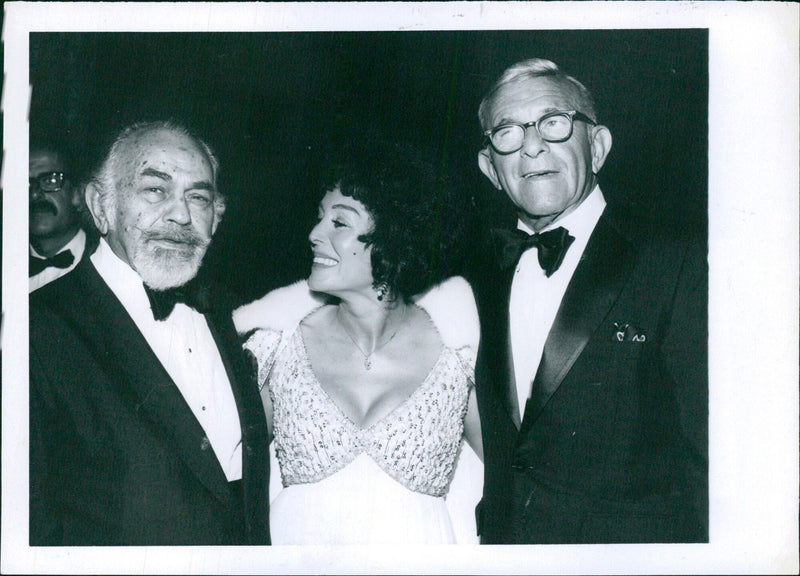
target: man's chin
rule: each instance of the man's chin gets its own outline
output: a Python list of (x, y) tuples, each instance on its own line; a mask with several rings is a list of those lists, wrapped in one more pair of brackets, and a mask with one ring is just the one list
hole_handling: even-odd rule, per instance
[(182, 286), (194, 278), (198, 273), (202, 256), (194, 253), (187, 255), (181, 251), (171, 251), (167, 254), (162, 251), (157, 254), (134, 262), (135, 268), (146, 285), (155, 290), (165, 290)]
[(144, 283), (153, 290), (161, 291), (182, 287), (196, 276), (198, 270), (192, 270), (185, 272), (172, 271), (168, 273), (160, 271), (140, 271), (140, 275)]
[(38, 212), (30, 216), (29, 223), (29, 230), (31, 234), (42, 235), (46, 235), (55, 231), (59, 224), (57, 220), (57, 215), (53, 212)]

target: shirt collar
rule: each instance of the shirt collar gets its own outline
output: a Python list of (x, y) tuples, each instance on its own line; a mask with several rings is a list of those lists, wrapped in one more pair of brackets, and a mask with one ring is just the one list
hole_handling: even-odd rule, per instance
[(90, 258), (92, 263), (102, 278), (126, 308), (132, 314), (149, 312), (150, 306), (141, 277), (134, 269), (115, 254), (104, 238), (101, 238), (97, 249)]

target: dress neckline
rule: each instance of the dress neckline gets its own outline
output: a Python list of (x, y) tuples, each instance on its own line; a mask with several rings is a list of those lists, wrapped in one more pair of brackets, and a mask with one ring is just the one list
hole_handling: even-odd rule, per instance
[(442, 350), (430, 370), (418, 386), (401, 402), (380, 418), (368, 426), (360, 426), (352, 419), (323, 387), (313, 368), (300, 327), (298, 325), (294, 336), (300, 352), (303, 369), (308, 372), (313, 387), (319, 391), (324, 401), (333, 407), (347, 425), (357, 433), (366, 433), (383, 424), (400, 411), (403, 407), (407, 406), (425, 389), (430, 387), (430, 383), (437, 381), (433, 377), (449, 349), (442, 341)]

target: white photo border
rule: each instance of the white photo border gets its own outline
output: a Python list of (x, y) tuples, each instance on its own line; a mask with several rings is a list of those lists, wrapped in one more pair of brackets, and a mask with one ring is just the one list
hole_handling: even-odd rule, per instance
[[(253, 3), (44, 3), (6, 2), (4, 23), (3, 160), (3, 305), (2, 500), (2, 573), (285, 574), (293, 573), (597, 574), (683, 573), (688, 574), (798, 573), (798, 168), (800, 160), (798, 105), (798, 5), (790, 3), (658, 2)], [(27, 232), (26, 201), (12, 192), (23, 187), (27, 142), (29, 32), (218, 31), (401, 31), (507, 29), (618, 29), (622, 28), (707, 28), (709, 32), (709, 240), (710, 285), (709, 324), (710, 393), (710, 543), (691, 545), (495, 546), (402, 548), (398, 547), (341, 548), (321, 547), (184, 547), (28, 548), (27, 283), (24, 279)]]

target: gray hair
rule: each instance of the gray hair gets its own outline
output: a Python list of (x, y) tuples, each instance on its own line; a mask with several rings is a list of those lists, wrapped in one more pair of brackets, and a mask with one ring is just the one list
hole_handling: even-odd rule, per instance
[(568, 75), (553, 62), (545, 59), (533, 58), (516, 63), (506, 69), (496, 82), (492, 86), (481, 101), (478, 112), (478, 116), (482, 129), (487, 130), (491, 128), (489, 115), (491, 106), (498, 92), (504, 87), (510, 84), (533, 78), (548, 77), (553, 79), (568, 88), (576, 100), (576, 104), (580, 107), (579, 111), (590, 117), (593, 121), (597, 121), (594, 98), (586, 87), (574, 77)]
[(224, 213), (226, 205), (225, 196), (216, 190), (219, 162), (208, 144), (184, 126), (168, 120), (135, 123), (123, 129), (114, 139), (106, 155), (90, 179), (99, 189), (102, 203), (107, 217), (113, 218), (117, 190), (115, 179), (116, 169), (119, 161), (130, 141), (148, 134), (161, 131), (166, 131), (189, 138), (196, 143), (206, 157), (211, 167), (212, 181), (215, 189), (214, 198), (215, 213), (220, 217)]

